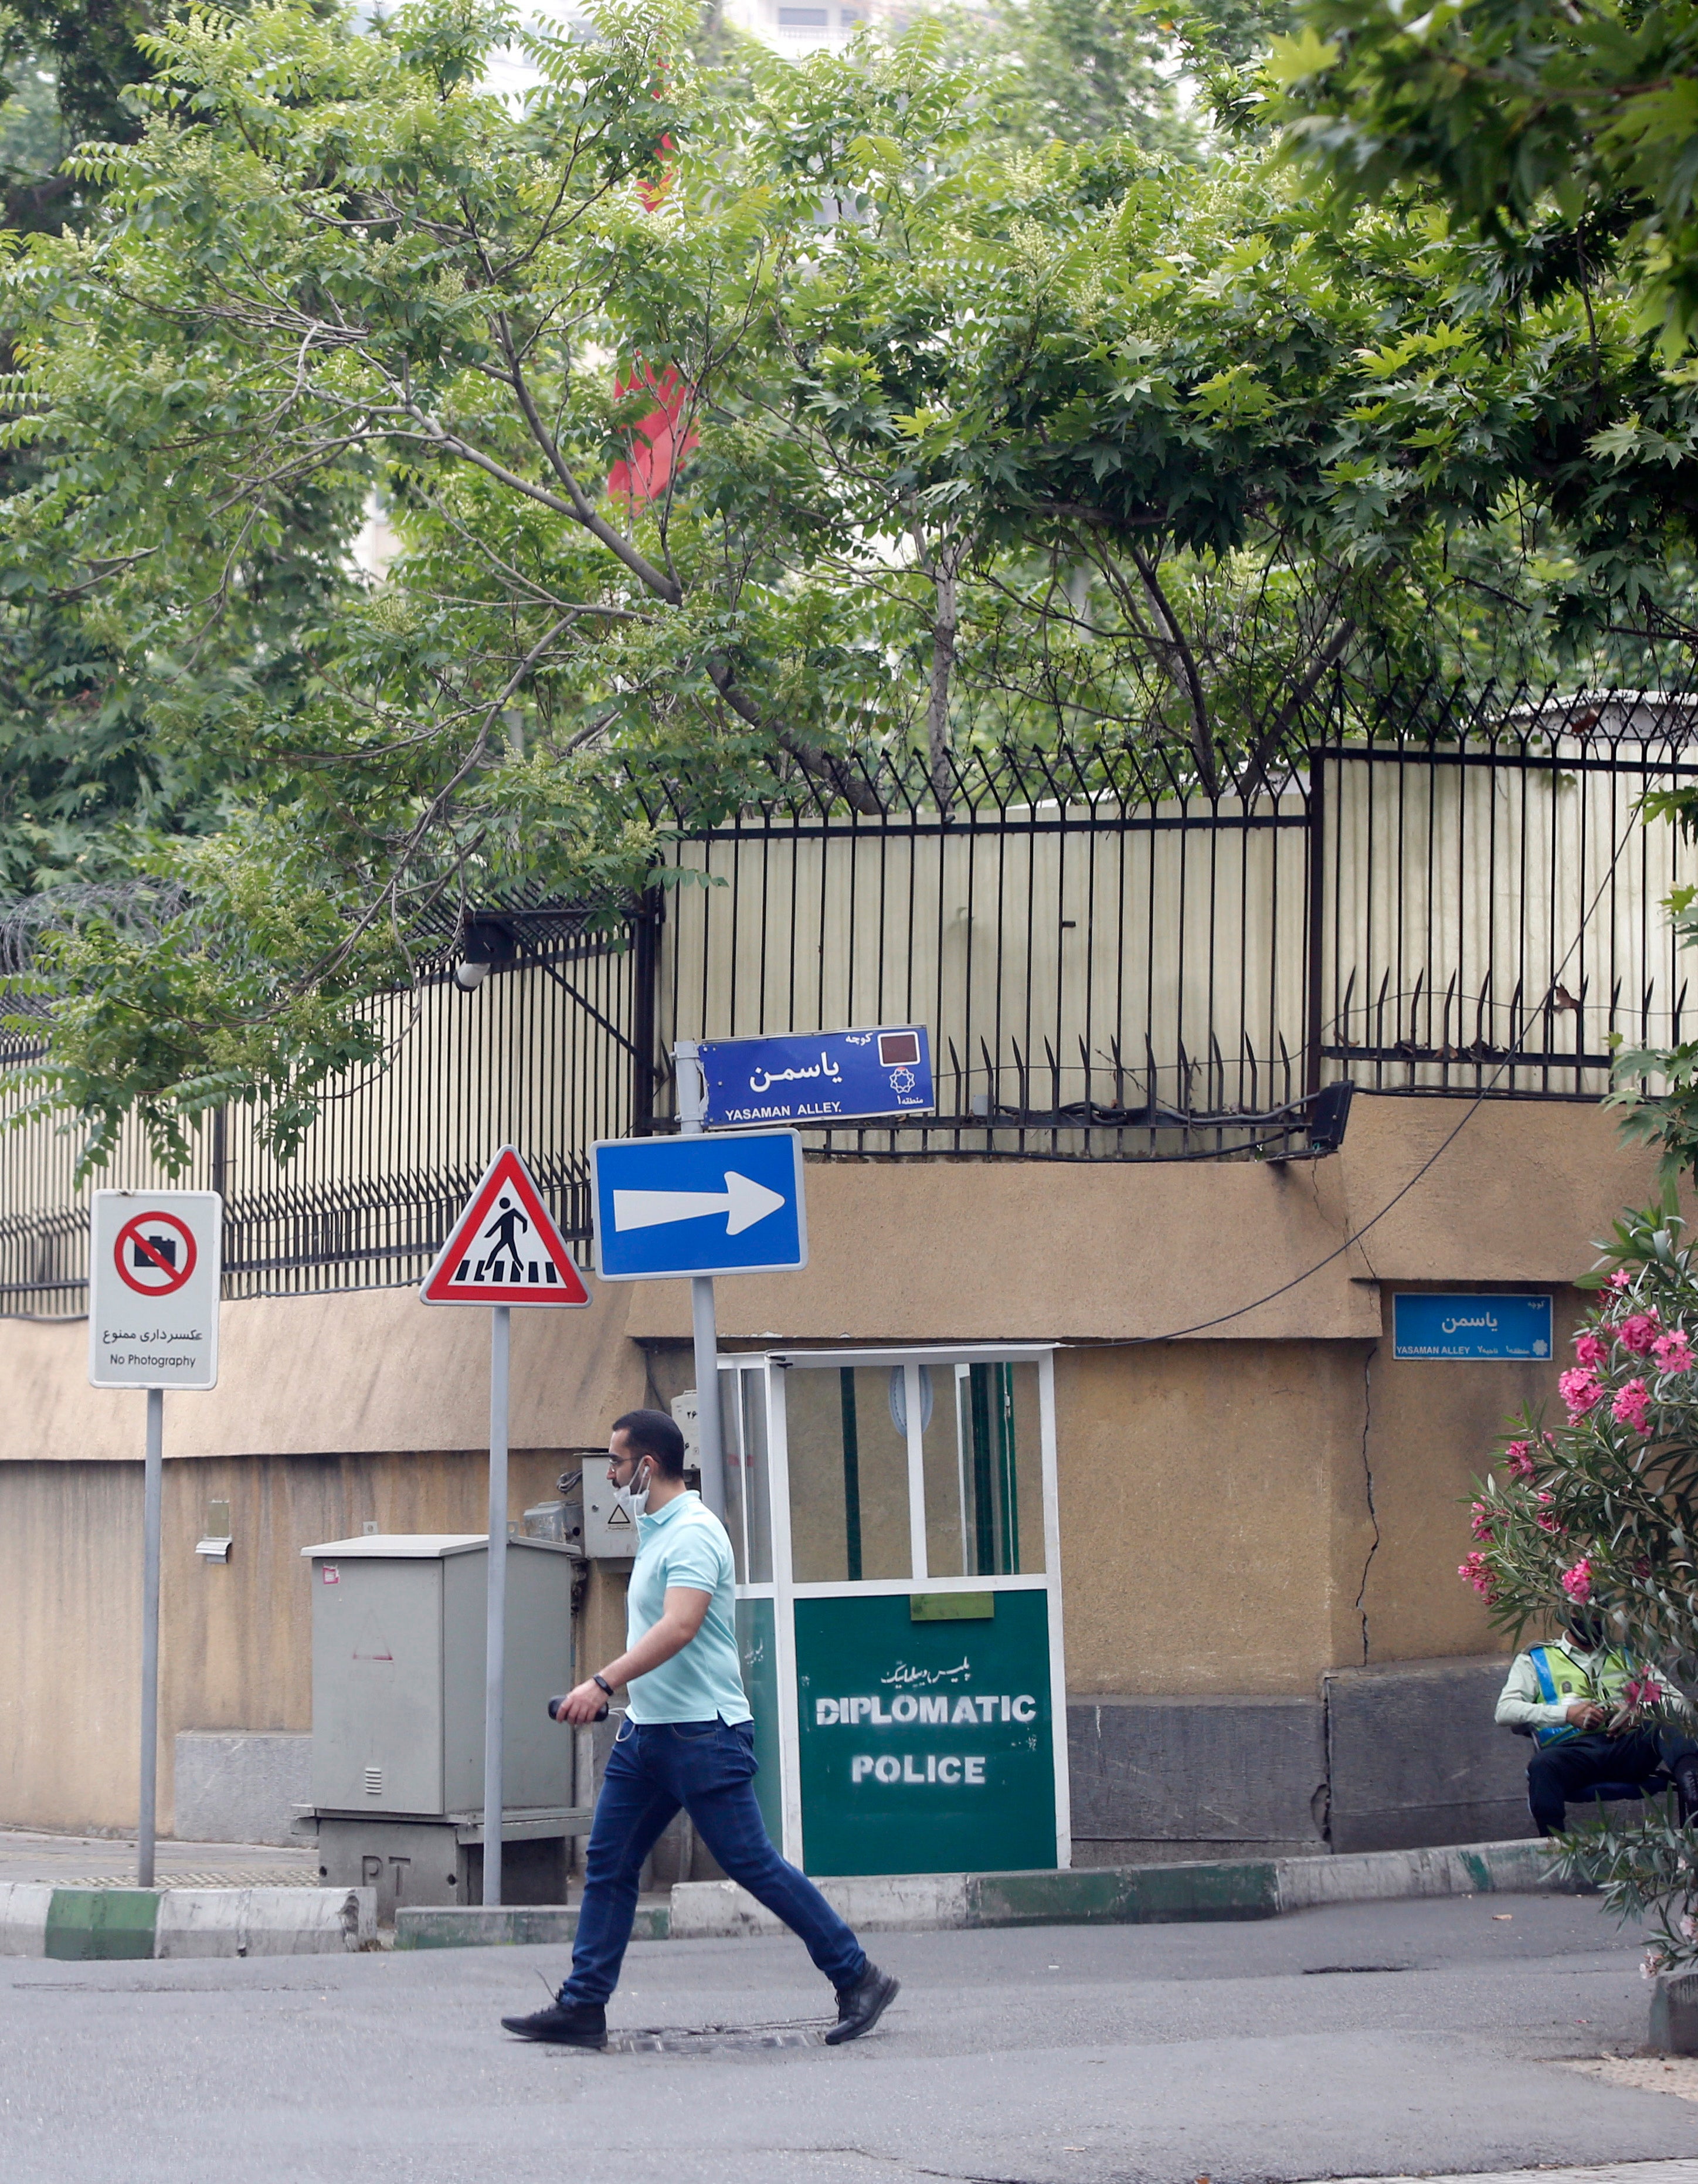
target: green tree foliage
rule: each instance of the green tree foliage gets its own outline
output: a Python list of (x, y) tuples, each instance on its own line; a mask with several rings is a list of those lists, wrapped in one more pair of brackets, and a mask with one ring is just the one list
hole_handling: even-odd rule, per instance
[(1172, 25), (1133, 0), (999, 0), (993, 8), (945, 12), (946, 53), (972, 70), (983, 88), (986, 124), (999, 137), (1033, 146), (1120, 140), (1172, 157), (1196, 157), (1203, 140), (1175, 64), (1177, 49)]
[(1412, 14), (1388, 0), (1306, 0), (1300, 32), (1276, 44), (1272, 74), (1285, 86), (1290, 138), (1351, 198), (1432, 187), (1498, 249), (1507, 287), (1537, 293), (1560, 281), (1586, 287), (1602, 271), (1618, 267), (1639, 292), (1646, 323), (1659, 329), (1672, 354), (1684, 348), (1698, 324), (1698, 9), (1688, 0), (1645, 5), (1640, 0), (1477, 0)]
[(126, 141), (138, 132), (140, 117), (125, 93), (148, 72), (139, 42), (149, 25), (152, 11), (135, 0), (9, 0), (0, 18), (0, 181), (5, 190), (4, 226), (22, 232), (56, 229), (74, 207), (77, 185), (63, 166), (65, 155), (81, 140)]
[[(694, 14), (612, 0), (591, 36), (528, 37), (537, 88), (513, 104), (481, 89), (489, 50), (515, 33), (499, 8), (426, 0), (374, 35), (285, 0), (237, 18), (207, 11), (151, 35), (140, 138), (86, 150), (74, 170), (96, 197), (79, 234), (31, 239), (0, 306), (21, 337), (10, 439), (36, 465), (5, 507), (0, 583), (42, 605), (88, 602), (156, 781), (219, 800), (217, 833), (140, 822), (112, 839), (172, 912), (127, 924), (99, 894), (46, 948), (56, 1090), (104, 1131), (137, 1105), (170, 1141), (213, 1100), (256, 1094), (286, 1140), (318, 1078), (359, 1051), (360, 995), (411, 976), (421, 938), (518, 883), (615, 900), (651, 870), (658, 847), (626, 786), (632, 768), (663, 766), (700, 817), (724, 812), (776, 763), (850, 804), (869, 800), (857, 750), (917, 743), (946, 799), (949, 750), (972, 736), (1116, 735), (1165, 749), (1178, 778), (1213, 788), (1255, 781), (1295, 741), (1317, 686), (1337, 676), (1368, 700), (1398, 679), (1659, 644), (1655, 604), (1689, 518), (1662, 448), (1692, 429), (1693, 390), (1663, 374), (1613, 292), (1495, 311), (1442, 225), (1370, 214), (1335, 231), (1254, 158), (1194, 168), (1117, 142), (1025, 146), (985, 125), (999, 88), (948, 64), (938, 26), (799, 65), (744, 52), (729, 76), (693, 63)], [(351, 545), (376, 493), (403, 549), (381, 583), (359, 575)], [(654, 495), (628, 487), (659, 402), (680, 456)]]

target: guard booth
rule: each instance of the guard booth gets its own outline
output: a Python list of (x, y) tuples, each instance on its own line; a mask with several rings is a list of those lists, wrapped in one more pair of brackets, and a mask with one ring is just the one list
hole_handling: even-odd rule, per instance
[(776, 1352), (720, 1359), (727, 1511), (738, 1574), (739, 1636), (760, 1765), (757, 1786), (769, 1830), (788, 1858), (816, 1876), (1055, 1868), (1070, 1864), (1053, 1367), (1048, 1346), (1004, 1346), (949, 1349)]

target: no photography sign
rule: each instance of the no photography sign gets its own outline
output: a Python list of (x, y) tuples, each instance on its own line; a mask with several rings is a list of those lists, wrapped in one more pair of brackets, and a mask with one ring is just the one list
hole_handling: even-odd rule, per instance
[(94, 1194), (91, 1233), (90, 1305), (90, 1380), (97, 1387), (209, 1388), (216, 1383), (222, 1202), (217, 1193), (103, 1191)]

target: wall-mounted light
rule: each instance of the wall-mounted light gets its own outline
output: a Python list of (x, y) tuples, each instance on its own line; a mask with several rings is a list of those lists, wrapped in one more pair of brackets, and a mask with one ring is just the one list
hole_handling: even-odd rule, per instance
[(1355, 1087), (1347, 1078), (1324, 1086), (1314, 1095), (1311, 1110), (1308, 1134), (1310, 1150), (1318, 1154), (1335, 1152), (1343, 1146)]
[(460, 960), (454, 970), (455, 983), (463, 990), (472, 991), (484, 981), (492, 967), (512, 962), (517, 953), (517, 943), (509, 928), (498, 920), (471, 918), (464, 922), (460, 937)]

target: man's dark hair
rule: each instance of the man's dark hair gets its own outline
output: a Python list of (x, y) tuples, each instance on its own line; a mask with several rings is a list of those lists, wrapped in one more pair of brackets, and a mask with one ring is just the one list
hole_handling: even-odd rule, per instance
[(673, 1419), (665, 1412), (646, 1408), (629, 1412), (615, 1421), (611, 1431), (625, 1433), (631, 1452), (650, 1457), (664, 1477), (682, 1478), (684, 1469), (686, 1446), (682, 1433)]

